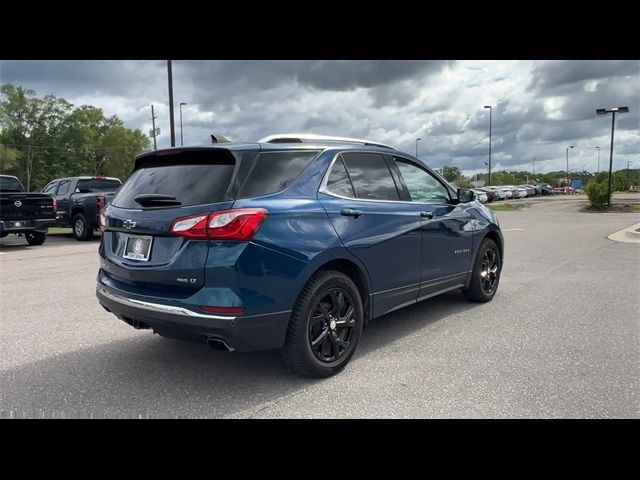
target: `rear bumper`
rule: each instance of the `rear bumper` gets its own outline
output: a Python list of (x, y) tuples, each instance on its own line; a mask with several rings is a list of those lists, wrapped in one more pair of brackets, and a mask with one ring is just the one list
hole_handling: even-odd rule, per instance
[(158, 299), (135, 297), (108, 287), (99, 282), (95, 293), (101, 305), (120, 319), (137, 328), (150, 328), (164, 336), (198, 342), (205, 342), (209, 339), (222, 340), (231, 350), (242, 351), (266, 350), (280, 348), (284, 343), (286, 332), (291, 311), (287, 311), (251, 316), (225, 316), (204, 314), (176, 304), (158, 303)]
[(13, 225), (13, 221), (0, 221), (0, 234), (23, 233), (36, 230), (37, 231), (46, 231), (48, 227), (52, 226), (55, 222), (55, 219), (51, 218), (52, 219), (41, 219), (17, 220), (24, 223), (24, 225), (19, 227)]

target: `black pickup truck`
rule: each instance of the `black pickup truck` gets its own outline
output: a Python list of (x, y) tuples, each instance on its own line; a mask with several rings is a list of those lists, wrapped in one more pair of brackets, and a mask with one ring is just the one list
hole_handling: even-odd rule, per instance
[(55, 225), (62, 227), (71, 227), (75, 238), (81, 241), (90, 239), (99, 226), (99, 213), (105, 205), (113, 196), (115, 191), (121, 186), (121, 182), (118, 178), (94, 176), (80, 176), (55, 179), (50, 182), (43, 188), (42, 192), (55, 196), (57, 203), (57, 216)]
[(10, 234), (24, 235), (29, 245), (40, 245), (45, 242), (48, 227), (55, 222), (56, 212), (56, 199), (50, 195), (39, 193), (27, 193), (18, 179), (14, 176), (0, 175), (0, 239)]

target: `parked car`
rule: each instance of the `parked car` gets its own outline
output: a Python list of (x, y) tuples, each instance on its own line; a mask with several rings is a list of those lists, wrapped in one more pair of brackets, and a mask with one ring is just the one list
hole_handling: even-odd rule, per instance
[(547, 195), (551, 195), (553, 192), (553, 188), (550, 186), (552, 185), (544, 184), (541, 184), (537, 185), (540, 190), (540, 194), (544, 196)]
[(496, 194), (497, 199), (502, 200), (504, 200), (511, 197), (512, 195), (511, 191), (508, 189), (501, 187), (486, 187), (494, 191)]
[(520, 185), (519, 188), (521, 188), (525, 189), (526, 193), (526, 197), (530, 197), (535, 196), (536, 193), (534, 188), (528, 185)]
[(483, 204), (488, 202), (488, 197), (487, 193), (479, 189), (472, 189), (472, 190), (476, 196), (476, 198), (479, 202)]
[(527, 190), (521, 187), (513, 186), (504, 186), (512, 191), (512, 198), (525, 198), (527, 195)]
[(285, 363), (296, 372), (313, 377), (325, 377), (339, 372), (352, 357), (367, 321), (387, 313), (453, 289), (461, 289), (469, 301), (490, 302), (498, 289), (503, 257), (503, 237), (494, 213), (476, 202), (471, 190), (457, 189), (417, 158), (373, 141), (313, 135), (272, 135), (252, 144), (228, 143), (153, 151), (138, 156), (131, 176), (102, 213), (97, 296), (103, 307), (136, 329), (150, 329), (163, 336), (208, 343), (211, 347), (239, 351), (280, 349)]
[(118, 178), (97, 176), (81, 176), (79, 177), (69, 177), (56, 179), (50, 182), (43, 188), (42, 192), (54, 195), (57, 201), (57, 214), (55, 226), (72, 228), (72, 233), (77, 240), (82, 241), (92, 238), (99, 225), (99, 213), (113, 196), (114, 192), (121, 186), (121, 182)]
[(55, 220), (56, 212), (56, 200), (52, 196), (39, 193), (27, 193), (16, 176), (0, 175), (0, 239), (10, 234), (24, 235), (29, 245), (41, 245), (46, 241), (47, 229)]
[(479, 190), (483, 191), (487, 196), (487, 201), (488, 203), (492, 203), (493, 201), (498, 200), (498, 196), (495, 190), (486, 187), (479, 188)]

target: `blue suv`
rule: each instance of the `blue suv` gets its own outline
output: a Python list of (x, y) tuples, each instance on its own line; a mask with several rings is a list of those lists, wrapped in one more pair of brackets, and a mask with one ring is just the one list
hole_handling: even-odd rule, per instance
[(365, 140), (314, 135), (274, 135), (253, 143), (216, 143), (208, 146), (157, 150), (137, 156), (132, 174), (101, 214), (100, 267), (97, 280), (97, 296), (102, 306), (136, 329), (151, 329), (161, 336), (209, 343), (211, 347), (239, 351), (281, 349), (283, 360), (294, 371), (311, 377), (325, 377), (340, 371), (353, 355), (367, 321), (450, 290), (460, 289), (471, 302), (491, 301), (498, 287), (503, 257), (503, 238), (495, 214), (476, 201), (471, 190), (455, 189), (419, 159), (387, 146)]

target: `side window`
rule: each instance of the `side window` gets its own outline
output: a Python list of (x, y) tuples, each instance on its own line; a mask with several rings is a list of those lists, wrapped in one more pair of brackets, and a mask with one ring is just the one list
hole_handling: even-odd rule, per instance
[(451, 199), (446, 188), (430, 174), (426, 171), (410, 163), (396, 159), (396, 164), (401, 174), (408, 189), (413, 202), (432, 203), (430, 202), (445, 203)]
[(334, 162), (325, 187), (327, 191), (343, 197), (355, 198), (355, 194), (353, 187), (349, 178), (342, 159), (340, 157)]
[(399, 195), (394, 181), (390, 171), (382, 155), (373, 153), (346, 153), (342, 155), (357, 198), (363, 199), (380, 200), (399, 200)]
[(59, 196), (65, 195), (68, 191), (70, 186), (70, 182), (68, 180), (64, 180), (59, 183), (59, 186), (57, 194)]
[(241, 189), (240, 194), (240, 198), (246, 198), (264, 195), (278, 192), (290, 186), (295, 180), (317, 155), (319, 151), (285, 151), (283, 152), (269, 152), (261, 153), (257, 159), (254, 167)]
[(57, 184), (57, 182), (52, 182), (46, 186), (43, 190), (42, 192), (46, 194), (51, 194), (52, 196), (55, 192)]

